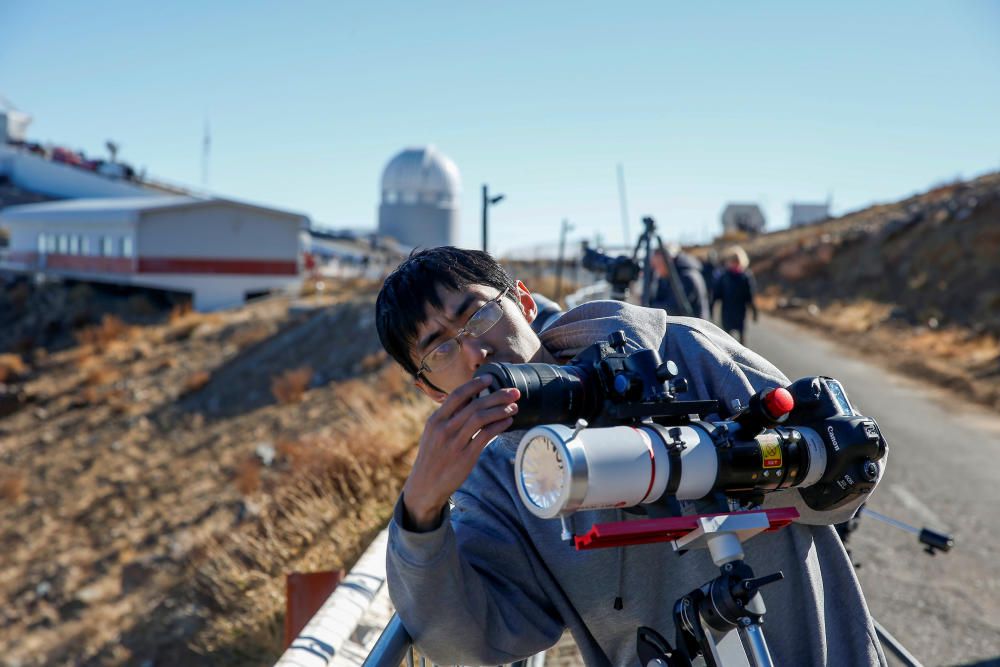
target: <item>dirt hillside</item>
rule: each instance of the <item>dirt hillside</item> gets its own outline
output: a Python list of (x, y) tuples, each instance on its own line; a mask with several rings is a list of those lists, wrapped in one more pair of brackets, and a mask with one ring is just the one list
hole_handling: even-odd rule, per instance
[(1000, 408), (1000, 174), (992, 173), (968, 182), (945, 185), (896, 203), (874, 206), (816, 225), (738, 240), (747, 249), (765, 308), (878, 355), (896, 367), (953, 388), (982, 403)]
[[(348, 567), (384, 523), (408, 465), (409, 452), (429, 409), (380, 350), (372, 322), (375, 285), (348, 284), (306, 300), (273, 299), (228, 312), (204, 315), (176, 310), (159, 324), (132, 326), (113, 316), (75, 331), (76, 344), (48, 354), (37, 346), (31, 356), (0, 356), (3, 391), (19, 396), (0, 419), (0, 545), (5, 558), (0, 577), (0, 665), (265, 665), (279, 656), (285, 573)], [(395, 415), (392, 429), (380, 418), (388, 408)]]

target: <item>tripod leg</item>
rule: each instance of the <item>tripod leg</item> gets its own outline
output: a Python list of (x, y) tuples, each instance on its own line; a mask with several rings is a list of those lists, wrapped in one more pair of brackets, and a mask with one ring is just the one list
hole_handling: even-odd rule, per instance
[(880, 640), (889, 647), (890, 651), (908, 667), (923, 667), (921, 663), (892, 635), (879, 623), (873, 618), (872, 620), (877, 634)]

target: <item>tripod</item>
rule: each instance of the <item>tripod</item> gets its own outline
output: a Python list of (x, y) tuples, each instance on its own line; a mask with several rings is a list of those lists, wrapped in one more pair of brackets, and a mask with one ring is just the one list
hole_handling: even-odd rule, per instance
[(783, 520), (772, 523), (770, 516), (775, 512), (755, 511), (698, 517), (696, 528), (672, 542), (676, 551), (707, 547), (715, 565), (721, 569), (719, 576), (684, 596), (674, 605), (674, 619), (677, 630), (676, 649), (652, 628), (640, 627), (637, 632), (637, 650), (642, 666), (663, 665), (667, 667), (690, 667), (693, 658), (701, 653), (709, 667), (736, 666), (769, 667), (773, 664), (763, 632), (763, 617), (766, 610), (759, 588), (784, 578), (781, 572), (757, 578), (743, 559), (742, 542), (765, 530), (773, 530), (785, 524)]
[(633, 262), (637, 262), (641, 251), (643, 254), (642, 271), (643, 279), (642, 300), (640, 305), (650, 307), (652, 300), (652, 291), (653, 273), (651, 265), (651, 259), (653, 252), (652, 243), (654, 238), (668, 265), (668, 280), (676, 302), (681, 310), (681, 315), (690, 317), (694, 314), (680, 280), (675, 255), (668, 251), (661, 238), (656, 232), (656, 223), (652, 217), (647, 216), (642, 219), (644, 230), (640, 236), (634, 249), (632, 257)]
[[(838, 533), (853, 563), (853, 554), (847, 545), (851, 533), (857, 530), (861, 516), (866, 516), (904, 531), (915, 535), (927, 554), (933, 556), (938, 552), (948, 553), (954, 545), (954, 540), (950, 535), (925, 528), (918, 528), (869, 509), (863, 504), (856, 516), (847, 522), (835, 526)], [(908, 649), (874, 618), (873, 622), (877, 635), (885, 646), (901, 661), (908, 667), (921, 667), (921, 663), (910, 653)], [(861, 567), (855, 561), (854, 567)]]
[(637, 632), (637, 650), (642, 666), (691, 667), (694, 658), (702, 654), (708, 667), (769, 667), (773, 665), (762, 628), (763, 617), (766, 610), (758, 589), (783, 578), (780, 572), (758, 578), (744, 561), (743, 542), (762, 532), (780, 530), (800, 516), (793, 507), (699, 515), (671, 515), (648, 519), (595, 525), (584, 535), (573, 536), (564, 528), (564, 538), (573, 539), (577, 550), (624, 546), (657, 542), (671, 542), (675, 552), (707, 547), (713, 561), (720, 569), (720, 575), (679, 599), (673, 609), (676, 632), (676, 648), (652, 628), (640, 627)]

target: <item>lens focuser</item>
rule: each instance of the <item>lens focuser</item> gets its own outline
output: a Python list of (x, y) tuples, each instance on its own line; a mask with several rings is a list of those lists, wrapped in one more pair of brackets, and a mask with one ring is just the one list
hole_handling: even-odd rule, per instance
[(600, 385), (586, 382), (587, 369), (579, 366), (558, 366), (540, 363), (513, 364), (507, 363), (488, 363), (477, 369), (475, 376), (489, 376), (492, 382), (485, 392), (490, 393), (506, 388), (517, 388), (521, 395), (517, 402), (518, 408), (511, 429), (515, 430), (543, 423), (573, 424), (579, 419), (592, 419), (600, 408), (602, 397), (595, 395)]

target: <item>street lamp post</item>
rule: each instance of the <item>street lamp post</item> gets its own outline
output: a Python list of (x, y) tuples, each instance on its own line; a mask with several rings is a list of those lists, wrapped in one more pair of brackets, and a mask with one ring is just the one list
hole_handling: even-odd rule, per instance
[(488, 190), (488, 185), (483, 183), (482, 190), (482, 243), (484, 252), (488, 252), (488, 210), (490, 206), (498, 203), (504, 199), (505, 195), (501, 194), (490, 196)]

